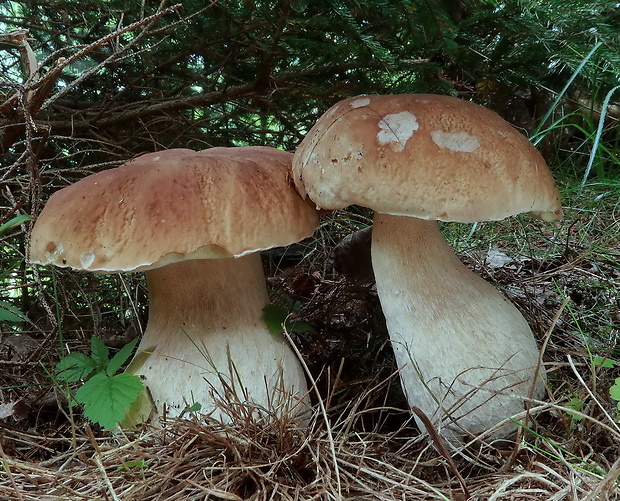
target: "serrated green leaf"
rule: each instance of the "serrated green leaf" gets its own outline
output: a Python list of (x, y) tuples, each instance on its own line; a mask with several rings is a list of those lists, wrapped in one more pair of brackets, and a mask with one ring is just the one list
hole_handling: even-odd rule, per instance
[(118, 352), (114, 356), (109, 362), (107, 366), (106, 373), (110, 376), (114, 375), (127, 360), (130, 356), (139, 340), (138, 337), (127, 344)]
[(91, 337), (91, 356), (97, 366), (99, 370), (105, 370), (109, 362), (109, 351), (108, 347), (104, 344), (102, 340), (95, 336)]
[(60, 360), (55, 368), (56, 376), (59, 380), (70, 383), (86, 379), (97, 369), (96, 365), (93, 359), (82, 353), (71, 353)]
[(0, 321), (9, 322), (21, 322), (25, 320), (25, 319), (18, 310), (15, 309), (8, 304), (4, 302), (0, 302)]
[(296, 332), (300, 333), (305, 332), (315, 332), (314, 327), (310, 324), (304, 321), (297, 321), (299, 320), (291, 321), (286, 320), (285, 325), (287, 331), (291, 332)]
[(614, 360), (606, 357), (594, 357), (593, 360), (593, 364), (598, 367), (607, 368), (612, 368), (618, 363)]
[(110, 429), (116, 428), (118, 422), (125, 418), (126, 412), (138, 397), (143, 389), (143, 384), (138, 375), (126, 373), (121, 373), (111, 377), (102, 372), (92, 377), (77, 391), (75, 396), (76, 400), (84, 405), (84, 414), (91, 421), (99, 424), (103, 427)]
[(285, 321), (288, 314), (287, 310), (280, 306), (272, 304), (267, 304), (263, 309), (263, 318), (268, 327), (271, 332), (278, 334), (284, 332), (283, 325)]
[(275, 334), (282, 334), (285, 330), (289, 332), (304, 332), (308, 331), (313, 332), (314, 328), (309, 323), (301, 321), (292, 321), (288, 319), (289, 313), (287, 309), (281, 306), (272, 304), (268, 304), (263, 309), (263, 318), (269, 330)]
[[(578, 412), (582, 412), (584, 408), (584, 402), (578, 398), (576, 396), (564, 404), (564, 407)], [(580, 415), (569, 412), (568, 413), (573, 420), (578, 421), (584, 419), (584, 417)]]
[(618, 402), (619, 402), (619, 410), (620, 408), (620, 377), (615, 379), (615, 383), (614, 385), (610, 387), (609, 393), (612, 399)]

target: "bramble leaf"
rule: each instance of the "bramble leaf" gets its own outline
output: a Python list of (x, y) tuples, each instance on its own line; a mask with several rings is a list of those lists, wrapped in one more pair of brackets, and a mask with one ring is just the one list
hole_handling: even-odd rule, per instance
[(109, 361), (108, 358), (109, 354), (109, 350), (102, 340), (95, 336), (91, 337), (91, 356), (99, 370), (105, 370)]
[(69, 383), (87, 379), (97, 368), (94, 360), (83, 353), (71, 353), (60, 360), (56, 366), (55, 371), (59, 380)]
[(270, 331), (275, 334), (281, 334), (285, 331), (302, 332), (314, 332), (314, 328), (309, 323), (302, 321), (292, 321), (288, 318), (289, 314), (288, 310), (280, 305), (268, 304), (263, 309), (263, 318)]
[(612, 399), (619, 403), (617, 405), (618, 410), (620, 410), (620, 377), (615, 379), (615, 383), (614, 385), (610, 387), (609, 393)]
[(116, 353), (112, 359), (108, 362), (107, 366), (106, 371), (109, 376), (113, 376), (120, 368), (130, 356), (139, 339), (137, 338), (127, 344), (120, 350)]
[[(573, 397), (573, 398), (564, 404), (564, 407), (578, 412), (583, 412), (585, 405), (583, 401), (577, 397)], [(572, 420), (579, 421), (585, 418), (580, 415), (569, 412), (568, 413)]]
[(618, 363), (614, 360), (606, 357), (594, 357), (593, 360), (593, 364), (597, 367), (608, 368), (612, 368)]
[(117, 427), (117, 423), (124, 418), (131, 405), (137, 398), (143, 389), (143, 384), (138, 375), (126, 373), (121, 373), (111, 377), (104, 372), (100, 372), (88, 380), (76, 393), (75, 397), (78, 402), (84, 404), (84, 414), (90, 420), (97, 423), (106, 428), (113, 429)]

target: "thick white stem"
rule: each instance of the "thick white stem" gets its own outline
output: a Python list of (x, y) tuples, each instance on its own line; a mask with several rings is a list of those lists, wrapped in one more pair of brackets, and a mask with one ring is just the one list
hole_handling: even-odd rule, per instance
[[(462, 264), (441, 235), (436, 222), (409, 217), (375, 214), (372, 241), (372, 257), (378, 292), (387, 323), (403, 387), (410, 405), (419, 407), (431, 420), (444, 436), (452, 441), (484, 432), (505, 419), (523, 411), (526, 399), (535, 385), (534, 396), (539, 397), (543, 389), (542, 377), (534, 381), (540, 353), (529, 326), (518, 310), (496, 289)], [(516, 426), (509, 424), (498, 430), (492, 437), (507, 436)]]
[[(248, 403), (262, 407), (279, 416), (287, 412), (295, 414), (305, 411), (307, 386), (301, 364), (282, 336), (271, 332), (263, 321), (263, 308), (269, 301), (259, 254), (254, 253), (240, 258), (189, 260), (151, 270), (146, 273), (149, 290), (149, 315), (147, 328), (128, 371), (143, 376), (157, 413), (161, 413), (165, 402), (169, 415), (177, 415), (194, 402), (202, 404), (201, 412), (212, 412), (214, 417), (229, 421), (231, 417), (222, 412), (216, 402)], [(143, 402), (131, 414), (137, 422), (146, 419)]]

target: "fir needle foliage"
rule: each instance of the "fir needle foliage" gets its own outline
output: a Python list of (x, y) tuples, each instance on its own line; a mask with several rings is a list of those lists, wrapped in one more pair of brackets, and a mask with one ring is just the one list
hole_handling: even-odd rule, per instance
[[(4, 301), (0, 301), (0, 322), (21, 322), (25, 320), (24, 315), (8, 303)], [(30, 215), (20, 215), (12, 218), (8, 221), (0, 225), (0, 237), (14, 228), (26, 222), (30, 219)], [(5, 279), (15, 266), (15, 263), (13, 263), (5, 269), (0, 268), (0, 284)]]

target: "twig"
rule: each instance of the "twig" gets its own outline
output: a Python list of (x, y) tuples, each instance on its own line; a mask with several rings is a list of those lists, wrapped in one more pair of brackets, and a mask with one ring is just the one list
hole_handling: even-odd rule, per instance
[(85, 431), (88, 437), (94, 448), (95, 452), (94, 456), (94, 460), (98, 468), (102, 475), (103, 479), (106, 484), (111, 495), (114, 501), (122, 501), (118, 497), (110, 480), (105, 469), (101, 460), (101, 452), (95, 438), (90, 426), (86, 426)]
[(423, 423), (430, 437), (441, 455), (445, 458), (458, 480), (467, 499), (471, 498), (471, 495), (468, 489), (465, 481), (457, 467), (441, 436), (440, 436), (435, 427), (425, 413), (419, 408), (413, 405), (410, 409)]
[[(157, 19), (181, 8), (183, 4), (177, 4), (115, 31), (101, 38), (61, 62), (55, 69), (56, 73), (60, 71), (84, 56), (96, 48), (123, 34), (146, 24), (150, 24)], [(46, 100), (41, 107), (43, 109), (47, 107), (70, 90), (76, 85), (92, 74), (94, 71), (98, 71), (102, 65), (107, 64), (120, 56), (120, 52), (115, 52), (102, 63), (89, 71), (86, 72), (70, 84)], [(46, 77), (45, 77), (30, 85), (34, 88), (42, 84)]]
[[(618, 457), (611, 467), (608, 473), (598, 485), (583, 501), (588, 501), (602, 499), (609, 499), (608, 495), (613, 491), (615, 491), (617, 486), (615, 484), (617, 483), (620, 476), (620, 457)], [(605, 497), (599, 497), (602, 493)]]
[(322, 417), (324, 421), (328, 438), (329, 446), (332, 458), (337, 487), (337, 500), (342, 499), (342, 490), (338, 460), (336, 453), (333, 436), (330, 423), (323, 400), (314, 378), (298, 348), (292, 340), (288, 331), (284, 328), (284, 334), (287, 341), (294, 351), (297, 357), (302, 365), (312, 384), (312, 388), (316, 394)]
[[(5, 42), (11, 45), (15, 45), (20, 53), (23, 62), (23, 66), (26, 68), (28, 76), (28, 80), (34, 80), (38, 72), (38, 65), (36, 57), (28, 41), (28, 30), (15, 30), (8, 33), (0, 35), (0, 49), (4, 48), (4, 44)], [(28, 93), (27, 99), (29, 102), (32, 96), (32, 91)]]
[(2, 458), (2, 462), (3, 470), (6, 472), (12, 486), (17, 497), (17, 501), (23, 501), (23, 498), (16, 484), (9, 466), (9, 460), (5, 453), (0, 441), (0, 455)]
[(551, 336), (559, 319), (561, 314), (567, 305), (571, 297), (566, 297), (556, 312), (553, 318), (550, 326), (546, 332), (544, 338), (540, 351), (534, 379), (533, 380), (526, 403), (526, 412), (523, 425), (517, 429), (517, 435), (515, 439), (515, 445), (510, 456), (498, 473), (505, 473), (515, 462), (519, 453), (521, 440), (525, 429), (527, 428), (527, 424), (530, 414), (531, 405), (533, 401), (534, 392), (536, 387), (536, 383), (543, 365), (542, 357), (545, 352)]

